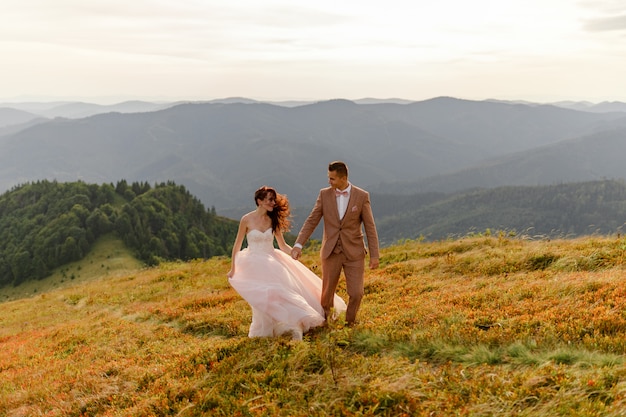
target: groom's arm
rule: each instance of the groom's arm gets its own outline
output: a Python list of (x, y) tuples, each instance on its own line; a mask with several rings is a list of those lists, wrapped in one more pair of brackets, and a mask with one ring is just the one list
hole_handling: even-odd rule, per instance
[(315, 204), (309, 215), (302, 226), (295, 243), (292, 252), (292, 257), (297, 260), (301, 254), (301, 250), (310, 237), (320, 221), (323, 215), (322, 202), (322, 194), (320, 190)]
[(367, 239), (368, 249), (370, 256), (370, 268), (374, 269), (378, 267), (379, 259), (379, 243), (377, 231), (371, 206), (369, 195), (369, 193), (366, 193), (366, 200), (363, 206), (361, 216)]

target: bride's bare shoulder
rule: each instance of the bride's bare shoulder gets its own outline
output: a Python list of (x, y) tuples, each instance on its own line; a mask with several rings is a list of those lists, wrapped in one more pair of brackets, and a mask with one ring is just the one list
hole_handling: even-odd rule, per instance
[(258, 222), (257, 215), (255, 211), (252, 211), (248, 213), (243, 215), (241, 219), (241, 223), (247, 227), (248, 229), (252, 229), (256, 227)]
[(246, 213), (242, 216), (242, 220), (249, 220), (249, 219), (254, 213), (254, 211)]

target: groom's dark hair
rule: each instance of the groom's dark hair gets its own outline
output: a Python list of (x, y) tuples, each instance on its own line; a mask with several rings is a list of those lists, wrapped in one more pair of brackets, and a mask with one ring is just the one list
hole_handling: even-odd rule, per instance
[(340, 177), (348, 177), (348, 168), (346, 164), (344, 162), (340, 161), (334, 161), (329, 164), (328, 169), (329, 172), (332, 171), (336, 172)]

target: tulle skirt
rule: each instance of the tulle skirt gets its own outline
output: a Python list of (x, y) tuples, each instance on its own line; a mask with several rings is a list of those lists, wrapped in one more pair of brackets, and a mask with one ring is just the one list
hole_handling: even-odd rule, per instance
[[(252, 307), (252, 321), (249, 331), (249, 337), (257, 337), (278, 336), (285, 333), (292, 332), (295, 338), (305, 332), (324, 323), (324, 311), (320, 303), (322, 280), (304, 265), (278, 249), (267, 251), (252, 251), (247, 248), (238, 253), (235, 259), (235, 274), (229, 281), (234, 288)], [(346, 303), (335, 294), (334, 303), (335, 314), (346, 311)]]

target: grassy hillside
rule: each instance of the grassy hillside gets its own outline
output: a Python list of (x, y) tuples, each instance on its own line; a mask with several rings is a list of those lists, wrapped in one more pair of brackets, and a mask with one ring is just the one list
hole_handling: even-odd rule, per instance
[[(383, 249), (380, 269), (366, 272), (366, 295), (357, 327), (345, 329), (340, 321), (295, 343), (287, 338), (251, 339), (246, 337), (251, 315), (248, 305), (227, 285), (228, 258), (184, 263), (164, 263), (157, 267), (107, 277), (0, 304), (0, 416), (189, 416), (212, 415), (235, 416), (445, 416), (452, 415), (469, 416), (619, 416), (626, 407), (626, 288), (623, 283), (626, 239), (613, 237), (582, 238), (573, 240), (531, 241), (494, 236), (425, 243), (413, 241)], [(317, 271), (317, 253), (306, 253), (303, 262)]]
[(127, 274), (139, 270), (145, 265), (137, 260), (132, 251), (127, 248), (120, 239), (109, 233), (95, 242), (91, 251), (81, 260), (69, 263), (56, 269), (47, 279), (28, 281), (17, 286), (7, 286), (0, 288), (0, 302), (33, 296), (49, 292), (54, 289), (63, 288), (81, 283)]

